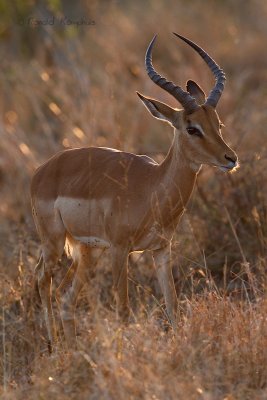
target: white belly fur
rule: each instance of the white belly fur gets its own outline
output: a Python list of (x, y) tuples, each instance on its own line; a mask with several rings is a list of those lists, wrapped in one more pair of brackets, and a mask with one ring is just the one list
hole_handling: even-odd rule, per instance
[(89, 246), (90, 247), (96, 247), (105, 249), (110, 248), (111, 244), (107, 241), (98, 237), (92, 236), (75, 236), (72, 238), (81, 243)]
[(105, 249), (110, 248), (111, 245), (107, 237), (105, 230), (105, 219), (110, 210), (110, 201), (106, 199), (97, 200), (93, 199), (81, 199), (62, 197), (58, 197), (55, 203), (54, 207), (59, 210), (63, 223), (68, 233), (68, 235), (75, 242), (70, 245), (74, 246), (78, 244), (82, 244), (92, 248), (96, 248)]
[(88, 242), (93, 244), (97, 241), (95, 239), (108, 242), (105, 230), (105, 221), (111, 210), (111, 205), (110, 200), (106, 199), (97, 200), (93, 199), (78, 199), (74, 198), (58, 197), (55, 203), (54, 207), (59, 210), (63, 223), (67, 231), (73, 238), (77, 238), (76, 240), (87, 243)]

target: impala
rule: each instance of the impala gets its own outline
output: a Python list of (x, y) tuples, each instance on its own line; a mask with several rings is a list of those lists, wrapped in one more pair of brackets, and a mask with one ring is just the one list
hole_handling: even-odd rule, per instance
[(204, 60), (215, 76), (215, 85), (207, 98), (198, 84), (191, 80), (187, 82), (186, 91), (158, 74), (152, 64), (152, 50), (156, 37), (151, 41), (146, 53), (145, 64), (148, 75), (152, 81), (171, 95), (182, 105), (183, 109), (175, 109), (161, 102), (137, 93), (142, 102), (155, 118), (168, 122), (174, 129), (174, 137), (170, 148), (165, 158), (160, 164), (148, 157), (108, 148), (87, 147), (65, 150), (58, 153), (37, 169), (32, 180), (31, 193), (33, 216), (41, 242), (41, 256), (35, 270), (48, 334), (48, 341), (50, 352), (56, 339), (56, 331), (51, 300), (51, 286), (53, 269), (63, 252), (66, 243), (71, 250), (72, 263), (56, 293), (65, 336), (68, 344), (74, 345), (76, 340), (74, 312), (78, 295), (87, 277), (88, 272), (95, 266), (102, 253), (108, 248), (111, 253), (113, 281), (117, 312), (126, 320), (129, 314), (127, 274), (128, 266), (128, 257), (131, 252), (151, 250), (160, 285), (162, 289), (169, 318), (174, 329), (176, 325), (177, 299), (171, 267), (171, 241), (177, 225), (192, 192), (197, 176), (202, 164), (206, 164), (218, 167), (224, 171), (230, 171), (237, 167), (237, 155), (224, 141), (221, 134), (221, 122), (215, 109), (224, 89), (225, 73), (207, 53), (192, 41), (180, 35), (174, 34), (195, 50)]

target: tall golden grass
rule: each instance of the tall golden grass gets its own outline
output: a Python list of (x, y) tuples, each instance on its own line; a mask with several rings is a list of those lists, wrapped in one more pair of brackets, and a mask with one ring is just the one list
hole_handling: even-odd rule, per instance
[[(265, 0), (243, 1), (158, 0), (130, 2), (77, 2), (75, 7), (65, 2), (47, 1), (44, 8), (38, 8), (39, 2), (25, 2), (25, 10), (20, 6), (6, 10), (6, 20), (1, 22), (0, 171), (1, 197), (0, 253), (1, 271), (1, 338), (0, 391), (2, 399), (208, 399), (267, 399), (266, 239), (267, 95), (266, 23), (267, 7)], [(160, 72), (181, 85), (189, 78), (197, 80), (208, 92), (213, 82), (210, 72), (198, 56), (170, 34), (175, 30), (202, 45), (224, 67), (228, 80), (218, 111), (225, 125), (224, 136), (237, 152), (240, 159), (240, 167), (236, 173), (227, 175), (209, 167), (203, 168), (197, 186), (173, 242), (173, 267), (179, 300), (179, 328), (176, 337), (170, 330), (149, 254), (130, 256), (130, 297), (134, 321), (126, 328), (116, 321), (111, 290), (112, 282), (108, 259), (104, 260), (80, 296), (76, 315), (79, 334), (77, 352), (68, 351), (62, 339), (59, 352), (51, 357), (47, 351), (42, 315), (38, 298), (34, 292), (33, 271), (39, 252), (39, 242), (32, 222), (29, 198), (29, 182), (34, 169), (61, 148), (93, 145), (113, 147), (150, 155), (160, 160), (170, 144), (172, 132), (170, 128), (150, 118), (135, 94), (137, 90), (175, 106), (175, 101), (150, 82), (144, 70), (143, 61), (146, 47), (155, 32), (159, 34), (154, 53), (154, 63)], [(57, 18), (64, 16), (74, 19), (93, 19), (96, 24), (77, 28), (50, 26), (39, 28), (26, 25), (27, 17), (45, 18), (47, 10)], [(55, 273), (55, 286), (67, 269), (68, 260), (63, 257)], [(23, 16), (24, 24), (18, 25), (16, 19)]]

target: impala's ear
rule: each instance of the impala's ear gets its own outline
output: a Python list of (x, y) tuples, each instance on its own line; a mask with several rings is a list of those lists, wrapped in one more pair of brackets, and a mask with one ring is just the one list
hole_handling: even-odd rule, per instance
[(177, 110), (174, 109), (164, 103), (158, 101), (144, 96), (142, 95), (138, 92), (136, 92), (139, 97), (142, 101), (146, 107), (154, 117), (161, 120), (166, 121), (172, 125), (176, 122), (177, 116)]
[(191, 96), (195, 98), (198, 104), (201, 105), (205, 103), (206, 99), (205, 93), (204, 92), (200, 86), (195, 82), (192, 80), (188, 80), (186, 86), (187, 91)]

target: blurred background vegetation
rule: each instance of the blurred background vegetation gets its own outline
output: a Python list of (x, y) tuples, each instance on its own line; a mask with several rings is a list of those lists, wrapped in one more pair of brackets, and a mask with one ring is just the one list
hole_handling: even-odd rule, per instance
[[(154, 85), (147, 76), (144, 67), (144, 57), (147, 46), (154, 34), (159, 33), (154, 52), (154, 64), (161, 74), (183, 86), (188, 78), (194, 79), (208, 92), (213, 84), (213, 77), (204, 63), (188, 46), (174, 38), (171, 32), (177, 32), (197, 42), (222, 66), (227, 76), (227, 84), (217, 110), (225, 126), (223, 134), (226, 140), (238, 153), (241, 167), (234, 174), (225, 174), (211, 167), (203, 167), (196, 188), (174, 241), (174, 272), (179, 295), (205, 287), (207, 271), (211, 271), (213, 278), (231, 293), (239, 290), (251, 279), (255, 277), (257, 294), (262, 294), (266, 283), (267, 209), (266, 205), (267, 135), (267, 56), (267, 2), (263, 0), (168, 0), (122, 1), (20, 0), (6, 1), (0, 0), (0, 53), (1, 57), (0, 80), (0, 188), (1, 192), (0, 215), (0, 260), (5, 294), (4, 303), (21, 301), (21, 294), (28, 288), (38, 254), (38, 241), (32, 221), (29, 196), (29, 182), (35, 168), (57, 151), (69, 147), (92, 146), (106, 146), (149, 155), (161, 161), (172, 140), (172, 129), (149, 116), (136, 95), (135, 90), (177, 107), (174, 99)], [(132, 257), (130, 268), (131, 280), (158, 291), (149, 256)], [(111, 278), (107, 278), (104, 283), (99, 280), (99, 286), (111, 285)], [(136, 296), (136, 287), (131, 288), (132, 297)]]

